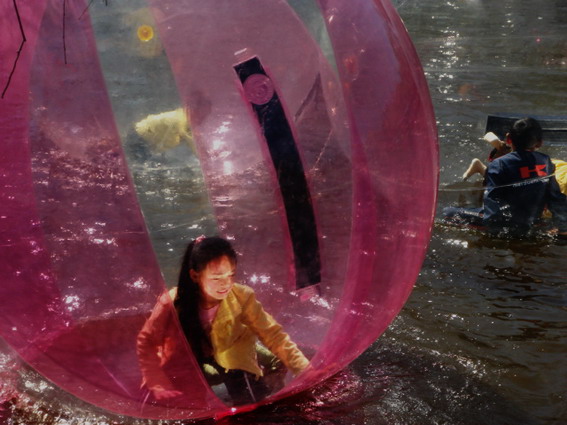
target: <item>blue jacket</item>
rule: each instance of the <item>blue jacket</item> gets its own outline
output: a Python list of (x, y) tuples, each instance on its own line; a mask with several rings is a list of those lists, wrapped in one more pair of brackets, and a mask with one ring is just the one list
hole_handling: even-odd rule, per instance
[(554, 225), (558, 227), (560, 232), (567, 232), (567, 197), (562, 193), (554, 176), (555, 167), (548, 155), (535, 151), (515, 151), (496, 159), (488, 165), (485, 179), (486, 187), (484, 195), (483, 220), (486, 226), (493, 230), (505, 227), (518, 231), (526, 231), (540, 220), (545, 207), (549, 208), (553, 216)]

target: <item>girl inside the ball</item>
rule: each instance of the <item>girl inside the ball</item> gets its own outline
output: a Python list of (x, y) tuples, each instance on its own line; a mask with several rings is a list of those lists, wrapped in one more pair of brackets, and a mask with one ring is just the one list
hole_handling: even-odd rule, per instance
[(155, 400), (173, 399), (183, 396), (183, 388), (164, 372), (170, 359), (175, 356), (176, 350), (169, 335), (172, 310), (170, 306), (172, 300), (178, 320), (206, 379), (211, 386), (223, 384), (234, 406), (259, 401), (283, 386), (287, 369), (296, 375), (308, 367), (309, 361), (272, 316), (265, 311), (250, 287), (234, 282), (238, 256), (229, 242), (221, 237), (199, 237), (188, 245), (183, 260), (177, 286), (162, 296), (138, 336), (137, 349), (144, 380), (144, 386)]

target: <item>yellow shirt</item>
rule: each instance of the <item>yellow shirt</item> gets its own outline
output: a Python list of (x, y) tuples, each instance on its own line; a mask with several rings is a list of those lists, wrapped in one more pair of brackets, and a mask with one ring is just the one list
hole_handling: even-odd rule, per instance
[[(256, 297), (253, 289), (245, 285), (235, 284), (229, 294), (221, 303), (212, 324), (210, 336), (215, 361), (225, 369), (240, 369), (262, 377), (262, 371), (257, 361), (256, 344), (258, 339), (296, 375), (308, 366), (309, 361), (271, 315), (266, 312)], [(139, 361), (146, 386), (151, 389), (155, 386), (160, 386), (166, 389), (173, 389), (163, 369), (169, 358), (175, 355), (177, 342), (175, 335), (180, 333), (176, 329), (181, 329), (178, 323), (176, 328), (171, 319), (173, 309), (171, 303), (175, 298), (178, 288), (174, 288), (162, 296), (138, 336), (137, 344)]]
[(567, 162), (560, 160), (556, 159), (552, 159), (552, 161), (555, 166), (555, 176), (560, 188), (561, 192), (567, 195)]

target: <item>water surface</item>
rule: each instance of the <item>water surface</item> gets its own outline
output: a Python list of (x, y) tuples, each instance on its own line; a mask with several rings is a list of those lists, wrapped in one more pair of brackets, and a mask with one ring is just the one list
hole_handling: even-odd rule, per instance
[[(481, 234), (436, 224), (426, 260), (410, 299), (389, 330), (342, 374), (305, 394), (220, 423), (243, 424), (369, 424), (558, 425), (567, 423), (567, 262), (567, 244), (550, 239), (519, 241), (492, 239)], [(423, 64), (437, 116), (441, 157), (441, 179), (440, 208), (455, 200), (453, 194), (444, 191), (445, 185), (456, 182), (473, 157), (486, 158), (487, 148), (482, 138), (487, 113), (505, 112), (541, 115), (565, 114), (567, 83), (567, 0), (535, 2), (528, 0), (406, 0), (397, 0), (396, 5), (405, 22)], [(0, 358), (0, 390), (9, 391), (12, 382), (26, 395), (16, 403), (6, 403), (4, 415), (9, 424), (128, 424), (149, 422), (115, 417), (86, 406), (40, 379), (31, 371), (25, 371), (22, 379), (11, 371), (18, 360), (4, 344)], [(184, 232), (198, 233), (213, 226), (210, 222), (188, 224), (181, 220), (162, 230), (163, 243), (177, 244), (176, 236)], [(156, 188), (171, 177), (171, 172), (146, 169), (134, 178), (154, 180)], [(177, 208), (177, 202), (200, 206), (198, 191), (184, 199), (173, 199), (166, 207)], [(567, 145), (542, 148), (553, 156), (567, 160)]]

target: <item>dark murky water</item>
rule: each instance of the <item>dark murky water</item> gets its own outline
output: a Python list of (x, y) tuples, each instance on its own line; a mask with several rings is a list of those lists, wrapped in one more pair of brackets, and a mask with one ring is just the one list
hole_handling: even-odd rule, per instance
[[(239, 417), (224, 419), (223, 424), (370, 424), (558, 425), (567, 423), (567, 245), (552, 240), (510, 241), (491, 239), (477, 233), (436, 225), (427, 258), (410, 300), (388, 331), (341, 375), (310, 392)], [(487, 114), (501, 112), (547, 115), (565, 114), (567, 83), (567, 0), (498, 0), (400, 0), (396, 3), (418, 50), (427, 76), (438, 121), (441, 157), (441, 182), (440, 207), (452, 201), (452, 194), (443, 191), (444, 185), (457, 181), (472, 157), (486, 157), (486, 145), (481, 139)], [(149, 423), (110, 416), (85, 406), (28, 372), (20, 380), (10, 372), (16, 361), (8, 348), (2, 345), (0, 360), (0, 391), (7, 392), (13, 382), (27, 395), (16, 403), (6, 403), (3, 415), (8, 424), (88, 424)], [(191, 233), (192, 227), (181, 221), (161, 230), (163, 243), (175, 243), (176, 228)], [(567, 160), (567, 145), (543, 148), (553, 156)], [(167, 171), (149, 173), (154, 179), (168, 179)], [(197, 223), (197, 230), (206, 229), (211, 223)], [(165, 264), (170, 261), (166, 256), (160, 260)]]

